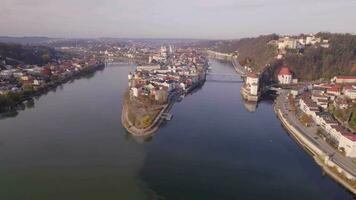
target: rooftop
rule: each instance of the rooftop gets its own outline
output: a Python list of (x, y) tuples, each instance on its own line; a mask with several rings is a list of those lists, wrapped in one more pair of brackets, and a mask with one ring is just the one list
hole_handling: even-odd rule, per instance
[(292, 75), (292, 74), (288, 67), (286, 66), (285, 66), (280, 69), (282, 70), (280, 70), (278, 75)]

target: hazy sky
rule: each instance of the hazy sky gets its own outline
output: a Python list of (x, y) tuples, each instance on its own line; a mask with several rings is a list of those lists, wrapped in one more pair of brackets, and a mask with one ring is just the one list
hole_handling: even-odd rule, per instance
[(62, 37), (130, 37), (163, 38), (236, 38), (271, 33), (289, 34), (308, 33), (323, 31), (356, 33), (356, 0), (0, 0), (0, 35), (15, 36), (39, 36)]

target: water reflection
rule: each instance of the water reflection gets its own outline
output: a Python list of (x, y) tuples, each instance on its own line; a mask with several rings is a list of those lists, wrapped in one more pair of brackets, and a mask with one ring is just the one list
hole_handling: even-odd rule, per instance
[(258, 104), (259, 103), (255, 102), (243, 100), (243, 104), (245, 108), (247, 111), (252, 113), (256, 111)]
[(65, 85), (69, 85), (73, 84), (77, 80), (85, 79), (87, 80), (92, 79), (95, 75), (96, 73), (103, 72), (104, 68), (101, 68), (96, 71), (95, 72), (82, 75), (69, 80), (65, 83), (48, 88), (39, 94), (37, 94), (33, 95), (33, 97), (25, 101), (19, 103), (13, 106), (6, 108), (2, 109), (5, 111), (1, 112), (0, 113), (0, 120), (8, 118), (16, 117), (19, 113), (19, 112), (24, 111), (27, 109), (31, 109), (35, 107), (35, 101), (39, 101), (41, 97), (45, 97), (46, 96), (50, 93), (56, 93), (58, 89), (58, 91), (63, 91)]
[(25, 101), (26, 108), (29, 109), (34, 108), (35, 104), (34, 99), (29, 99), (26, 103)]
[(16, 110), (11, 110), (13, 111), (4, 112), (0, 114), (0, 120), (8, 118), (13, 118), (15, 117), (20, 113)]
[(261, 96), (261, 98), (259, 102), (247, 101), (242, 98), (244, 107), (247, 111), (252, 113), (257, 111), (256, 110), (258, 109), (258, 105), (261, 103), (269, 103), (273, 104), (274, 101), (276, 97), (276, 95), (275, 91), (269, 91), (267, 92)]
[[(187, 97), (180, 103), (175, 105), (171, 112), (176, 116), (167, 126), (160, 129), (154, 139), (146, 146), (149, 146), (144, 167), (141, 171), (141, 177), (153, 190), (158, 191), (168, 199), (202, 199), (206, 200), (225, 199), (284, 199), (294, 200), (305, 199), (324, 199), (328, 200), (351, 199), (353, 198), (328, 177), (322, 177), (320, 168), (316, 165), (311, 157), (292, 139), (286, 133), (275, 115), (272, 105), (274, 100), (269, 97), (262, 98), (258, 106), (254, 102), (251, 106), (247, 103), (248, 110), (255, 110), (255, 105), (259, 109), (249, 115), (245, 108), (239, 90), (242, 84), (236, 84), (217, 82), (207, 82), (199, 93)], [(211, 61), (213, 69), (216, 73), (234, 73), (232, 65)]]
[[(124, 199), (153, 200), (161, 198), (154, 192), (140, 179), (139, 174), (146, 161), (147, 150), (145, 145), (128, 136), (119, 122), (120, 118), (122, 95), (127, 86), (127, 74), (130, 69), (129, 65), (125, 68), (114, 68), (108, 67), (104, 72), (68, 83), (54, 91), (49, 91), (47, 94), (24, 103), (19, 108), (6, 113), (2, 113), (0, 123), (1, 130), (0, 143), (0, 158), (1, 162), (0, 169), (0, 199), (83, 199), (88, 200), (93, 199)], [(152, 138), (145, 138), (146, 142)]]
[(125, 132), (125, 139), (128, 141), (134, 140), (136, 142), (140, 144), (144, 144), (144, 143), (152, 141), (154, 136), (154, 133), (149, 135), (139, 136), (135, 136), (130, 133), (126, 131)]
[(34, 108), (35, 104), (34, 99), (30, 99), (24, 102), (20, 103), (6, 111), (0, 113), (0, 120), (3, 120), (9, 118), (16, 118), (14, 117), (18, 116), (19, 112), (23, 111), (27, 109), (31, 109)]

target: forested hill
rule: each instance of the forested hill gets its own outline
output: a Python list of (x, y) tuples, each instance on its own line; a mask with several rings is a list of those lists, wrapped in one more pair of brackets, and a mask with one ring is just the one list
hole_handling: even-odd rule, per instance
[(323, 38), (328, 39), (330, 43), (330, 47), (326, 48), (316, 47), (318, 48), (310, 47), (306, 47), (302, 55), (288, 53), (284, 60), (284, 64), (288, 65), (298, 78), (305, 80), (313, 80), (321, 78), (328, 79), (336, 75), (356, 75), (356, 35), (344, 34), (318, 34)]
[[(254, 38), (248, 38), (237, 40), (225, 41), (217, 43), (210, 48), (217, 51), (228, 53), (236, 53), (241, 64), (249, 66), (257, 71), (261, 71), (265, 68), (266, 64), (287, 65), (300, 80), (313, 80), (321, 78), (328, 79), (336, 75), (356, 75), (356, 35), (344, 34), (318, 33), (316, 36), (329, 41), (329, 48), (323, 48), (319, 46), (307, 46), (301, 51), (287, 51), (283, 59), (276, 62), (276, 57), (278, 53), (276, 45), (271, 44), (271, 41), (279, 39), (278, 35), (267, 35)], [(276, 67), (274, 68), (277, 70), (280, 68)]]
[(49, 47), (41, 46), (34, 46), (15, 44), (10, 44), (0, 43), (0, 60), (5, 60), (7, 64), (15, 65), (24, 63), (27, 64), (33, 64), (42, 65), (64, 56), (64, 54), (55, 50), (55, 49)]
[(242, 65), (247, 65), (257, 70), (262, 69), (265, 65), (270, 63), (274, 60), (277, 55), (277, 49), (274, 45), (269, 45), (268, 42), (278, 39), (278, 35), (274, 34), (270, 34), (272, 35), (267, 35), (261, 36), (254, 38), (245, 38), (238, 40), (232, 40), (220, 42), (213, 46), (212, 49), (219, 52), (237, 54), (239, 60)]

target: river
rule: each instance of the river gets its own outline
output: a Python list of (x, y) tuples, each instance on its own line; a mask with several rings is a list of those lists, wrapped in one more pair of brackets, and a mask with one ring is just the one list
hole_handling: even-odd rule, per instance
[[(115, 64), (95, 73), (95, 75), (73, 81), (35, 100), (35, 105), (23, 110), (16, 117), (0, 119), (0, 199), (52, 199), (86, 199), (121, 199), (133, 200), (161, 198), (170, 200), (187, 199), (201, 200), (216, 199), (319, 199), (342, 200), (353, 199), (352, 195), (324, 174), (313, 160), (286, 132), (273, 112), (272, 100), (261, 101), (256, 110), (252, 104), (246, 105), (240, 96), (239, 89), (242, 83), (214, 82), (207, 81), (202, 88), (175, 105), (171, 111), (174, 117), (153, 136), (143, 139), (134, 138), (125, 132), (120, 121), (122, 98), (127, 85), (127, 74), (135, 68), (133, 64)], [(233, 67), (229, 64), (211, 60), (211, 64), (214, 73), (234, 73)]]

